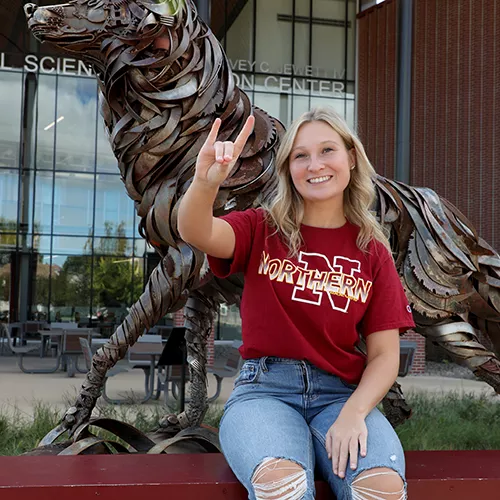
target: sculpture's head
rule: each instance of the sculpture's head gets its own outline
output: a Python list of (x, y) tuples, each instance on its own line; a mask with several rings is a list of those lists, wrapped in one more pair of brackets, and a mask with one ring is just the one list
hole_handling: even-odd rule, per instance
[(66, 51), (77, 52), (93, 52), (99, 49), (104, 40), (113, 37), (135, 40), (143, 37), (150, 38), (165, 32), (165, 30), (176, 25), (186, 9), (194, 9), (191, 0), (71, 0), (70, 2), (58, 5), (40, 7), (34, 4), (26, 4), (24, 8), (29, 28), (37, 39), (51, 43)]

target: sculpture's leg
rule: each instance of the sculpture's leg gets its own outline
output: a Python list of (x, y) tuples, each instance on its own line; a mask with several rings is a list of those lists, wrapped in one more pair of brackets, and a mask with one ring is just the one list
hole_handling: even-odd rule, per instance
[(215, 301), (197, 292), (188, 299), (185, 309), (185, 317), (187, 352), (191, 381), (189, 402), (185, 411), (178, 415), (167, 415), (160, 424), (161, 432), (169, 434), (176, 434), (180, 429), (199, 426), (202, 422), (208, 407), (207, 398), (206, 345), (211, 332), (216, 306)]
[(107, 371), (116, 364), (118, 360), (123, 359), (129, 346), (134, 344), (141, 335), (169, 311), (177, 309), (183, 306), (188, 295), (188, 288), (191, 283), (190, 273), (185, 273), (184, 269), (191, 269), (194, 255), (187, 246), (182, 253), (172, 248), (151, 274), (144, 292), (138, 301), (131, 307), (130, 312), (105, 345), (99, 349), (93, 357), (92, 366), (86, 377), (74, 406), (68, 409), (60, 426), (44, 438), (41, 444), (51, 444), (55, 438), (66, 430), (72, 435), (80, 425), (86, 423), (90, 418), (98, 398), (102, 393)]
[(386, 417), (394, 428), (403, 423), (411, 416), (411, 409), (405, 400), (401, 387), (398, 382), (395, 382), (383, 400), (382, 403), (384, 411)]
[(429, 338), (451, 355), (456, 362), (469, 368), (476, 376), (490, 385), (496, 392), (500, 394), (500, 362), (495, 353), (494, 353), (481, 344), (478, 337), (478, 331), (467, 322), (455, 322), (417, 329), (418, 332)]

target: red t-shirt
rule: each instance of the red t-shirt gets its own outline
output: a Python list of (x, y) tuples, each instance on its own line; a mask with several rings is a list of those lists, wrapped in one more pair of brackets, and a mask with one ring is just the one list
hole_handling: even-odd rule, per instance
[(355, 243), (360, 228), (348, 222), (337, 230), (301, 225), (301, 232), (304, 242), (297, 257), (291, 258), (287, 246), (273, 228), (266, 223), (263, 209), (250, 209), (242, 212), (233, 212), (223, 217), (233, 228), (236, 238), (234, 257), (231, 261), (208, 256), (210, 266), (214, 274), (222, 278), (237, 272), (244, 272), (245, 282), (240, 309), (243, 344), (239, 351), (244, 359), (274, 356), (300, 360), (307, 360), (317, 367), (339, 376), (351, 384), (359, 382), (366, 363), (365, 356), (356, 349), (360, 334), (367, 336), (374, 332), (397, 328), (401, 333), (414, 326), (412, 314), (391, 255), (381, 243), (373, 240), (368, 247), (369, 253), (361, 252)]

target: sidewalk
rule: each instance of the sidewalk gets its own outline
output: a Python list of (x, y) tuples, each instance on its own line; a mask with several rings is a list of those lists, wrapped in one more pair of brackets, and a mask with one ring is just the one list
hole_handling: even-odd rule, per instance
[[(52, 374), (26, 374), (21, 372), (17, 365), (17, 359), (12, 356), (0, 356), (0, 413), (12, 413), (16, 408), (26, 415), (31, 415), (36, 402), (41, 401), (55, 407), (65, 410), (74, 402), (84, 379), (85, 375), (77, 373), (74, 378), (68, 378), (64, 372), (59, 372)], [(485, 394), (500, 401), (500, 396), (496, 396), (492, 388), (484, 382), (444, 377), (418, 376), (408, 376), (398, 380), (404, 392), (417, 391), (425, 391), (437, 394), (451, 392), (465, 393), (477, 395)], [(108, 384), (108, 394), (112, 397), (120, 397), (133, 391), (139, 398), (144, 392), (144, 375), (142, 370), (137, 369), (127, 373), (119, 374), (109, 379)], [(221, 394), (215, 404), (223, 405), (231, 393), (234, 379), (224, 379)], [(208, 375), (208, 392), (209, 396), (215, 393), (216, 383), (213, 375)], [(27, 363), (50, 363), (54, 360), (30, 358)], [(154, 401), (144, 406), (160, 405), (164, 402), (161, 397), (159, 401)]]

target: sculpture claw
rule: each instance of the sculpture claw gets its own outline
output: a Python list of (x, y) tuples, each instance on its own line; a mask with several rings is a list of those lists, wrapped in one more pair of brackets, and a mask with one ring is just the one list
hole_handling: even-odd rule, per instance
[(63, 426), (68, 433), (71, 438), (74, 435), (77, 429), (83, 424), (87, 423), (90, 419), (90, 413), (88, 409), (83, 407), (78, 408), (75, 406), (71, 406), (66, 412), (61, 422), (60, 426)]

